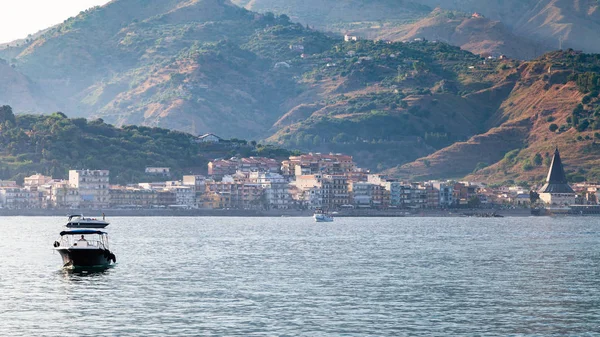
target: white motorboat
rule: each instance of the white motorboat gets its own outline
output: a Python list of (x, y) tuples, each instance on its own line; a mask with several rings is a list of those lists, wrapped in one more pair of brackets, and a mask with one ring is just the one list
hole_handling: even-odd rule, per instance
[(316, 223), (317, 222), (333, 222), (334, 220), (333, 216), (324, 212), (320, 210), (318, 210), (314, 213), (313, 217)]
[(59, 241), (54, 241), (54, 249), (60, 253), (63, 261), (63, 267), (68, 268), (104, 268), (109, 267), (111, 263), (116, 263), (116, 256), (109, 250), (108, 239), (108, 234), (102, 231), (86, 229), (77, 229), (73, 230), (61, 232)]
[(87, 218), (80, 214), (68, 215), (68, 222), (65, 227), (72, 228), (104, 228), (110, 224), (106, 221), (103, 213), (102, 219), (91, 218)]

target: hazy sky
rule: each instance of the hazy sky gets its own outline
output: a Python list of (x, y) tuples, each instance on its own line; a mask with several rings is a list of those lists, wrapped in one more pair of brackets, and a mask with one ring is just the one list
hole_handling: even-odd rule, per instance
[(75, 16), (81, 11), (91, 7), (109, 2), (109, 0), (0, 0), (0, 43), (8, 42), (25, 37), (28, 35), (62, 22), (69, 17)]

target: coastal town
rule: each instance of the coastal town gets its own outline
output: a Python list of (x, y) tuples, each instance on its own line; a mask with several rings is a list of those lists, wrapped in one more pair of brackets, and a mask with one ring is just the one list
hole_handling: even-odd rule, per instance
[(401, 210), (510, 207), (517, 208), (529, 208), (532, 201), (537, 204), (552, 206), (585, 205), (598, 205), (599, 184), (581, 183), (568, 186), (557, 148), (550, 168), (546, 184), (540, 188), (527, 188), (520, 186), (494, 186), (479, 182), (457, 181), (430, 181), (412, 182), (393, 179), (358, 167), (351, 156), (342, 154), (309, 153), (291, 157), (280, 162), (272, 158), (258, 157), (216, 159), (208, 163), (207, 175), (185, 175), (174, 181), (169, 167), (147, 167), (145, 171), (149, 181), (125, 186), (110, 184), (110, 170), (69, 170), (67, 181), (37, 174), (24, 178), (22, 186), (15, 181), (0, 181), (0, 208), (5, 209), (172, 209), (190, 210), (195, 209), (246, 210), (307, 210), (324, 209), (332, 211), (349, 210)]

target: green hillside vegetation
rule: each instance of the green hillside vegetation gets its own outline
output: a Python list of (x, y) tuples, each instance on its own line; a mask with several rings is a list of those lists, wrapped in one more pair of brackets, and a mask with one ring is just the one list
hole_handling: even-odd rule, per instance
[(571, 182), (600, 180), (600, 131), (600, 99), (597, 88), (598, 80), (596, 75), (600, 68), (600, 55), (583, 53), (570, 50), (549, 53), (533, 61), (522, 64), (511, 72), (510, 76), (515, 78), (508, 92), (501, 98), (502, 102), (491, 121), (492, 128), (465, 141), (455, 143), (428, 156), (388, 171), (390, 174), (417, 179), (438, 178), (458, 178), (466, 176), (468, 180), (504, 183), (517, 183), (529, 186), (539, 185), (544, 181), (554, 148), (559, 146), (567, 174)]
[(218, 157), (247, 156), (263, 156), (280, 159), (289, 157), (292, 153), (285, 150), (235, 139), (216, 144), (195, 143), (191, 134), (156, 127), (128, 126), (117, 128), (99, 119), (89, 121), (83, 118), (70, 119), (60, 112), (49, 115), (14, 115), (10, 106), (1, 106), (0, 111), (0, 179), (10, 179), (22, 182), (23, 178), (34, 173), (40, 173), (57, 178), (68, 178), (68, 169), (109, 169), (111, 173), (111, 182), (121, 184), (145, 181), (151, 179), (144, 172), (146, 167), (170, 167), (172, 174), (176, 177), (185, 174), (206, 173), (208, 161)]
[[(256, 138), (279, 117), (279, 104), (298, 90), (292, 76), (272, 68), (282, 55), (271, 51), (279, 51), (276, 40), (254, 51), (252, 46), (260, 44), (261, 33), (269, 34), (272, 28), (305, 31), (304, 27), (293, 23), (285, 16), (252, 13), (223, 0), (165, 1), (138, 2), (120, 0), (86, 11), (32, 40), (15, 55), (15, 48), (0, 51), (3, 58), (9, 56), (15, 69), (38, 83), (48, 95), (56, 98), (57, 108), (74, 116), (101, 118), (118, 125), (135, 124), (167, 127), (198, 134), (213, 132), (226, 137), (242, 136)], [(324, 38), (323, 34), (306, 30), (303, 39)], [(286, 49), (291, 41), (300, 37), (296, 34), (282, 40)], [(226, 119), (230, 122), (225, 126), (222, 119)]]
[(279, 131), (269, 141), (288, 148), (298, 148), (305, 151), (313, 150), (352, 153), (360, 165), (375, 170), (393, 166), (398, 162), (410, 161), (485, 130), (485, 125), (491, 108), (469, 99), (468, 95), (492, 86), (485, 78), (496, 71), (493, 64), (483, 70), (469, 71), (469, 66), (481, 63), (480, 58), (457, 47), (425, 41), (416, 43), (389, 43), (364, 41), (349, 43), (337, 43), (328, 51), (312, 56), (303, 62), (312, 63), (313, 69), (303, 74), (302, 82), (305, 86), (320, 88), (321, 108), (302, 121), (290, 124), (278, 123)]

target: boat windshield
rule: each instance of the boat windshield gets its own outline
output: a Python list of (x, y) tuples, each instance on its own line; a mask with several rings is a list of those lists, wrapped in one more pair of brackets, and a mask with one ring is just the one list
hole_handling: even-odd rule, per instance
[(81, 248), (93, 248), (108, 249), (108, 237), (106, 232), (90, 230), (74, 230), (72, 231), (64, 231), (60, 233), (61, 236), (58, 247)]

